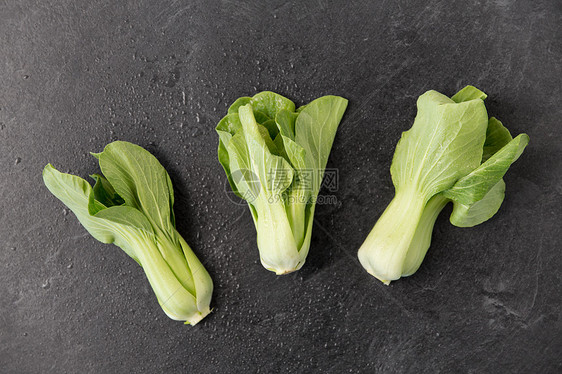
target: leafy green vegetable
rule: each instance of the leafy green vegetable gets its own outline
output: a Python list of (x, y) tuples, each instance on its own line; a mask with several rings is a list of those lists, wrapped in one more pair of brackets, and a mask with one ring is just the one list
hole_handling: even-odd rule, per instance
[(195, 325), (209, 313), (213, 286), (212, 280), (204, 267), (175, 228), (175, 222), (172, 210), (174, 199), (172, 183), (167, 172), (154, 156), (139, 146), (127, 142), (117, 141), (106, 146), (103, 152), (94, 155), (98, 160), (104, 176), (97, 174), (91, 175), (95, 182), (94, 188), (83, 179), (76, 176), (59, 172), (49, 163), (43, 170), (44, 182), (48, 189), (69, 208), (92, 236), (103, 243), (113, 243), (122, 249), (142, 267), (155, 293), (161, 307), (170, 318)]
[(513, 139), (507, 129), (495, 118), (488, 118), (484, 102), (486, 95), (475, 87), (467, 86), (456, 94), (451, 99), (435, 91), (429, 91), (420, 96), (417, 102), (418, 113), (411, 129), (403, 133), (396, 149), (391, 167), (391, 173), (396, 192), (395, 196), (375, 225), (358, 252), (359, 261), (368, 272), (386, 284), (401, 277), (415, 273), (421, 264), (430, 245), (433, 227), (438, 216), (447, 203), (452, 201), (454, 205), (450, 220), (452, 224), (461, 227), (470, 227), (486, 221), (497, 212), (504, 198), (505, 184), (502, 178), (512, 163), (516, 161), (528, 143), (529, 137), (524, 133)]
[(252, 97), (242, 97), (235, 101), (229, 109), (227, 114), (218, 124), (216, 129), (219, 136), (218, 158), (224, 169), (232, 189), (237, 195), (247, 201), (256, 227), (258, 248), (263, 266), (279, 275), (298, 270), (304, 263), (310, 247), (312, 225), (316, 200), (337, 128), (347, 106), (347, 99), (335, 96), (325, 96), (297, 109), (292, 101), (272, 92), (262, 92)]

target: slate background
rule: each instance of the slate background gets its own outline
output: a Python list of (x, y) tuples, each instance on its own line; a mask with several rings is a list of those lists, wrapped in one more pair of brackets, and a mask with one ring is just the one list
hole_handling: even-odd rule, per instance
[[(552, 373), (562, 371), (561, 291), (562, 153), (560, 130), (562, 114), (562, 4), (558, 1), (502, 1), (264, 2), (96, 1), (3, 1), (0, 6), (0, 371), (4, 373), (113, 373), (135, 372), (244, 373)], [(356, 260), (356, 251), (394, 193), (388, 170), (399, 134), (413, 124), (416, 97), (430, 88), (450, 95), (470, 83), (488, 92), (487, 108), (515, 134), (527, 131), (532, 143), (506, 176), (507, 196), (499, 213), (490, 221), (469, 230), (449, 225), (446, 210), (436, 224), (432, 248), (417, 274), (386, 287), (365, 273)], [(336, 204), (317, 207), (311, 252), (302, 271), (279, 278), (263, 269), (258, 261), (254, 229), (247, 207), (231, 204), (224, 191), (226, 178), (216, 158), (217, 136), (213, 128), (234, 99), (263, 90), (274, 90), (302, 104), (327, 93), (348, 97), (350, 104), (336, 138), (329, 163), (341, 172)], [(214, 312), (194, 328), (168, 319), (160, 309), (140, 268), (118, 248), (96, 242), (42, 185), (41, 168), (47, 163), (84, 177), (98, 169), (89, 153), (116, 139), (136, 142), (155, 154), (171, 174), (177, 196), (175, 208), (179, 230), (204, 262), (215, 282)]]

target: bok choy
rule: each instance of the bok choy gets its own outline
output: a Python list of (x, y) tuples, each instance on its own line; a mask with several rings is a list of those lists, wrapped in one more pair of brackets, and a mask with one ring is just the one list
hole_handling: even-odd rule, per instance
[(257, 244), (262, 265), (267, 269), (281, 275), (300, 269), (304, 263), (309, 250), (315, 206), (327, 161), (337, 129), (347, 105), (347, 99), (335, 96), (323, 96), (297, 109), (292, 101), (272, 92), (261, 92), (252, 97), (242, 97), (235, 101), (229, 109), (227, 114), (218, 124), (216, 129), (219, 136), (218, 158), (225, 171), (232, 190), (241, 198), (247, 201), (257, 232)]
[(428, 91), (419, 97), (417, 103), (418, 113), (411, 129), (403, 133), (395, 152), (391, 167), (391, 175), (395, 190), (395, 196), (377, 222), (358, 252), (360, 263), (371, 274), (386, 284), (403, 276), (408, 276), (416, 272), (423, 260), (430, 245), (433, 227), (438, 215), (448, 202), (453, 202), (453, 210), (449, 220), (454, 226), (469, 227), (485, 222), (497, 212), (504, 198), (505, 184), (502, 178), (511, 164), (517, 160), (528, 143), (529, 137), (523, 133), (514, 138), (498, 119), (488, 117), (484, 102), (486, 94), (472, 86), (467, 86), (451, 98), (434, 91)]
[(162, 309), (170, 318), (194, 325), (209, 313), (213, 284), (209, 274), (176, 229), (173, 210), (174, 196), (171, 180), (167, 172), (154, 156), (139, 146), (118, 140), (106, 146), (102, 153), (92, 154), (98, 159), (103, 175), (95, 174), (91, 177), (96, 181), (93, 187), (82, 178), (59, 172), (50, 163), (43, 169), (43, 179), (47, 188), (71, 210), (86, 229), (94, 238), (104, 243), (113, 243), (122, 249), (142, 267)]

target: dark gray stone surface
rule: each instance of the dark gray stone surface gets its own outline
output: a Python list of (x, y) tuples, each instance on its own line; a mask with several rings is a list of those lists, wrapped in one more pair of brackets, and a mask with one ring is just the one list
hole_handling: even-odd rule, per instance
[[(562, 282), (561, 278), (562, 166), (561, 124), (562, 112), (562, 7), (560, 1), (494, 2), (437, 1), (331, 2), (266, 2), (96, 1), (9, 1), (0, 3), (0, 371), (4, 373), (105, 373), (161, 372), (218, 373), (553, 373), (562, 371)], [(498, 215), (476, 228), (462, 229), (450, 225), (445, 211), (436, 224), (432, 248), (417, 274), (386, 287), (364, 272), (356, 260), (356, 251), (393, 194), (388, 168), (400, 133), (412, 125), (416, 97), (430, 88), (449, 94), (470, 83), (488, 92), (487, 108), (515, 134), (527, 131), (532, 143), (506, 176), (507, 196)], [(325, 94), (339, 94), (351, 100), (335, 142), (328, 166), (340, 168), (339, 204), (318, 206), (309, 260), (300, 272), (279, 278), (259, 265), (253, 225), (247, 208), (230, 203), (224, 192), (225, 176), (216, 158), (217, 136), (213, 128), (233, 99), (263, 90), (275, 90), (301, 104)], [(179, 230), (204, 262), (215, 281), (214, 312), (194, 328), (168, 319), (160, 309), (140, 268), (117, 247), (96, 242), (43, 186), (40, 172), (46, 163), (85, 177), (98, 169), (96, 161), (88, 154), (117, 139), (138, 143), (155, 154), (171, 174), (177, 196), (175, 207)]]

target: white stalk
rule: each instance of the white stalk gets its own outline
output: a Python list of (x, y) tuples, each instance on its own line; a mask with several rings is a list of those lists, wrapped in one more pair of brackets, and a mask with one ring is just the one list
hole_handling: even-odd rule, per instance
[(424, 196), (411, 189), (398, 190), (393, 199), (379, 219), (358, 252), (358, 256), (361, 264), (369, 273), (388, 285), (390, 281), (399, 279), (402, 275), (404, 263), (411, 243), (425, 206), (426, 200)]

